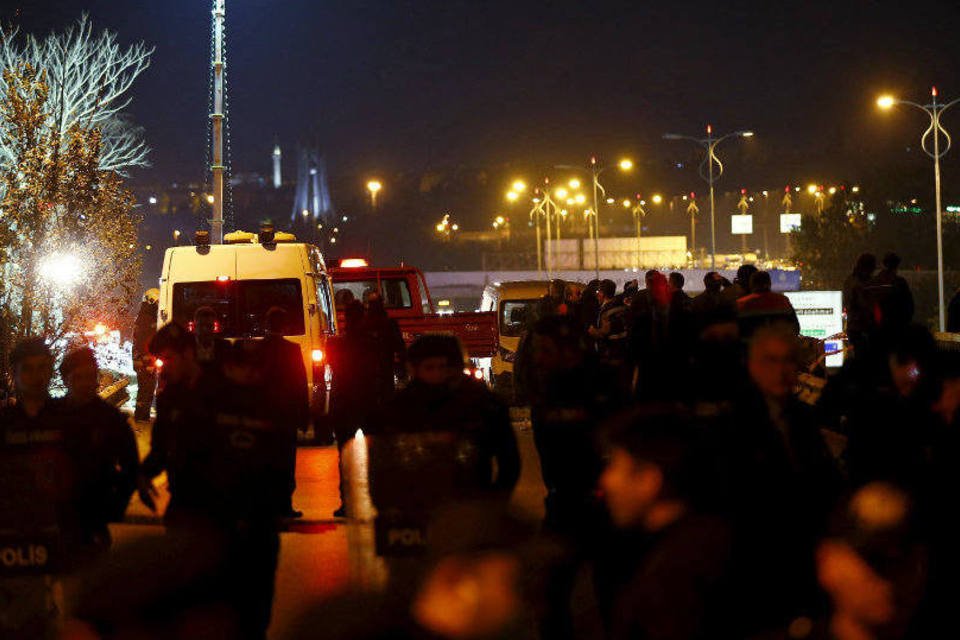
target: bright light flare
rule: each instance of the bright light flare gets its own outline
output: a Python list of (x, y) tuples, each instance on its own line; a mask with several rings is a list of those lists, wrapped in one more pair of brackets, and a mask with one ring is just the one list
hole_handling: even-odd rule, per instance
[(515, 191), (508, 191), (506, 194), (506, 199), (511, 202), (516, 202), (519, 198), (519, 194)]
[(43, 259), (39, 265), (40, 276), (50, 284), (63, 289), (70, 289), (83, 279), (85, 270), (81, 261), (71, 254), (54, 254)]
[(556, 189), (554, 193), (557, 198), (561, 199), (565, 199), (568, 197), (569, 193), (566, 188), (561, 187)]
[(748, 138), (752, 137), (756, 134), (752, 131), (745, 131), (741, 133), (741, 137)]
[(383, 187), (382, 183), (378, 180), (369, 180), (366, 185), (367, 190), (372, 194), (376, 194), (381, 191)]
[(581, 188), (581, 182), (578, 178), (574, 178), (570, 180), (569, 180), (568, 184), (570, 188), (576, 190)]
[(817, 193), (818, 189), (817, 185), (813, 184), (811, 184), (807, 186), (807, 190), (808, 194), (813, 195)]
[(518, 194), (523, 192), (526, 190), (527, 186), (525, 182), (521, 180), (515, 180), (512, 184), (512, 190)]
[(893, 107), (896, 101), (896, 99), (891, 95), (883, 95), (878, 98), (876, 102), (877, 106), (882, 109), (889, 109)]
[(662, 203), (663, 199), (663, 197), (659, 194), (654, 194), (651, 199), (654, 204), (658, 205)]
[(633, 169), (634, 165), (633, 161), (629, 158), (625, 158), (620, 160), (618, 164), (619, 168), (623, 171), (629, 171)]
[(622, 206), (625, 208), (629, 208), (632, 204), (630, 200), (628, 199), (624, 199), (622, 202)]
[(577, 194), (573, 200), (577, 203), (575, 204), (581, 205), (585, 203), (586, 201), (586, 197), (585, 195), (581, 193), (582, 194)]

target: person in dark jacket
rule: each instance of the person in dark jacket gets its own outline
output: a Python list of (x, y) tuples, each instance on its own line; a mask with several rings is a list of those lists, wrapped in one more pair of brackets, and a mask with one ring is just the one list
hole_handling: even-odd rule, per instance
[(66, 419), (48, 394), (53, 371), (53, 357), (44, 340), (38, 337), (20, 340), (10, 353), (15, 397), (14, 402), (0, 409), (0, 474), (3, 490), (0, 494), (0, 530), (13, 539), (30, 540), (42, 553), (28, 553), (25, 567), (8, 566), (6, 562), (0, 564), (0, 637), (21, 640), (57, 638), (57, 612), (50, 602), (50, 588), (70, 567), (79, 533), (78, 516), (73, 499), (73, 461), (66, 446)]
[(872, 278), (877, 265), (876, 255), (865, 253), (858, 257), (852, 272), (844, 282), (842, 292), (842, 302), (846, 317), (846, 332), (853, 347), (855, 356), (862, 356), (869, 347), (869, 336), (874, 326), (874, 315), (865, 287)]
[(541, 318), (553, 315), (564, 315), (567, 311), (565, 301), (566, 283), (562, 280), (558, 279), (550, 280), (547, 293), (539, 299), (534, 317), (530, 319), (529, 325), (532, 326), (535, 322)]
[(156, 509), (152, 479), (166, 470), (171, 501), (164, 514), (165, 525), (171, 533), (201, 536), (214, 535), (223, 554), (210, 588), (220, 589), (242, 632), (238, 637), (262, 640), (269, 625), (279, 547), (279, 520), (285, 515), (283, 505), (289, 493), (288, 476), (282, 464), (285, 446), (275, 412), (262, 400), (264, 385), (258, 351), (250, 341), (224, 348), (221, 371), (205, 369), (196, 360), (197, 341), (182, 327), (172, 322), (159, 330), (151, 343), (151, 352), (164, 360), (163, 374), (166, 379), (157, 401), (157, 418), (152, 432), (150, 451), (141, 466), (138, 490), (142, 501), (151, 509)]
[(221, 374), (224, 357), (229, 348), (228, 344), (219, 336), (218, 319), (216, 311), (212, 307), (204, 306), (195, 310), (193, 321), (193, 330), (196, 342), (196, 362), (211, 374)]
[(730, 591), (729, 576), (732, 553), (732, 530), (723, 518), (709, 514), (703, 507), (703, 497), (712, 479), (704, 473), (705, 466), (700, 459), (700, 435), (690, 420), (680, 409), (668, 407), (643, 409), (621, 419), (610, 429), (606, 440), (609, 450), (608, 461), (599, 483), (616, 532), (603, 545), (596, 579), (601, 608), (612, 639), (657, 638), (685, 639), (731, 637), (726, 619), (735, 600)]
[(691, 306), (692, 320), (696, 337), (703, 339), (705, 332), (723, 325), (734, 325), (736, 318), (736, 309), (735, 304), (731, 304), (723, 297), (723, 278), (718, 272), (709, 272), (703, 277), (704, 291), (692, 299)]
[[(463, 357), (459, 340), (449, 335), (426, 335), (418, 338), (409, 350), (410, 381), (370, 422), (370, 493), (378, 513), (377, 523), (378, 551), (389, 559), (421, 551), (429, 537), (424, 529), (432, 514), (439, 508), (456, 501), (478, 498), (508, 500), (520, 474), (520, 459), (507, 408), (483, 383), (463, 374)], [(394, 564), (391, 579), (402, 582), (407, 576)]]
[(723, 299), (729, 304), (735, 305), (739, 299), (753, 292), (751, 288), (751, 279), (753, 275), (759, 271), (755, 265), (745, 264), (738, 268), (734, 281), (731, 285), (724, 288), (723, 293)]
[(935, 422), (930, 410), (935, 401), (938, 375), (935, 362), (936, 345), (930, 332), (923, 326), (911, 325), (902, 330), (890, 347), (890, 352), (883, 362), (883, 371), (874, 378), (875, 382), (860, 395), (851, 399), (846, 429), (848, 438), (844, 458), (851, 483), (856, 487), (874, 480), (886, 480), (912, 490), (923, 489), (930, 467), (927, 453), (930, 449)]
[(609, 280), (605, 280), (600, 283), (597, 296), (600, 303), (599, 313), (594, 325), (589, 329), (589, 335), (596, 340), (597, 348), (601, 361), (615, 368), (625, 371), (628, 366), (630, 321), (629, 316), (629, 309), (617, 299), (615, 282)]
[(330, 343), (330, 361), (333, 371), (333, 381), (331, 403), (331, 414), (338, 451), (340, 504), (333, 517), (348, 517), (347, 465), (344, 456), (347, 445), (353, 438), (358, 428), (363, 427), (370, 412), (369, 381), (374, 378), (377, 365), (373, 342), (363, 329), (363, 306), (358, 300), (345, 305), (344, 311), (346, 328), (345, 334)]
[(377, 404), (388, 401), (394, 394), (396, 389), (395, 379), (403, 379), (404, 371), (406, 346), (397, 322), (387, 314), (381, 295), (375, 291), (369, 291), (364, 294), (364, 306), (365, 310), (363, 329), (372, 342), (376, 355), (376, 374), (371, 385), (374, 392), (371, 400)]
[(882, 261), (883, 269), (867, 282), (865, 289), (867, 298), (872, 308), (874, 324), (881, 344), (888, 345), (904, 329), (912, 322), (914, 313), (914, 300), (908, 284), (904, 278), (897, 273), (902, 260), (896, 253), (886, 253)]
[(783, 324), (799, 336), (800, 327), (796, 312), (787, 296), (771, 291), (772, 283), (768, 272), (758, 271), (751, 276), (751, 289), (752, 293), (737, 300), (737, 309), (739, 333), (741, 339), (747, 342), (758, 327), (774, 324)]
[(749, 383), (738, 396), (730, 413), (721, 417), (714, 433), (725, 469), (721, 475), (729, 484), (726, 488), (735, 527), (735, 553), (740, 587), (746, 590), (745, 596), (759, 614), (744, 617), (747, 622), (761, 625), (800, 614), (792, 608), (803, 602), (812, 607), (816, 591), (809, 559), (815, 539), (841, 489), (841, 479), (835, 463), (815, 422), (812, 410), (794, 397), (798, 373), (798, 341), (792, 331), (779, 324), (757, 328), (749, 346), (747, 360)]
[(633, 300), (631, 311), (630, 347), (631, 359), (635, 364), (637, 373), (636, 394), (643, 399), (653, 398), (668, 391), (675, 379), (677, 364), (684, 357), (674, 350), (679, 348), (680, 340), (674, 340), (671, 331), (671, 291), (666, 276), (657, 271), (649, 271), (646, 276), (646, 289), (638, 293)]
[(265, 321), (266, 334), (259, 347), (264, 387), (281, 432), (284, 445), (284, 467), (286, 472), (288, 489), (283, 507), (288, 518), (302, 518), (302, 512), (293, 508), (292, 499), (296, 486), (296, 461), (298, 432), (307, 432), (310, 420), (310, 403), (306, 372), (301, 347), (283, 337), (287, 332), (288, 314), (283, 308), (274, 306), (267, 311)]
[(621, 408), (624, 398), (616, 370), (600, 362), (596, 354), (590, 350), (577, 323), (567, 318), (556, 317), (540, 320), (530, 335), (535, 375), (531, 401), (531, 421), (544, 485), (546, 489), (544, 530), (560, 542), (566, 552), (565, 560), (551, 571), (547, 584), (547, 610), (541, 625), (541, 637), (567, 638), (572, 628), (570, 600), (579, 568), (593, 557), (605, 519), (596, 489), (603, 463), (598, 434), (603, 421)]
[(157, 329), (159, 290), (154, 288), (148, 290), (145, 294), (136, 317), (132, 343), (132, 353), (134, 369), (137, 376), (137, 390), (136, 407), (134, 416), (137, 421), (149, 421), (157, 383), (157, 377), (154, 365), (154, 360), (149, 353), (149, 343)]
[(61, 408), (69, 417), (66, 435), (66, 443), (74, 462), (75, 485), (73, 490), (83, 544), (93, 556), (110, 545), (108, 523), (122, 521), (130, 498), (136, 486), (139, 458), (135, 437), (124, 414), (98, 396), (98, 365), (93, 351), (85, 347), (70, 352), (64, 357), (60, 367), (61, 376), (68, 390)]

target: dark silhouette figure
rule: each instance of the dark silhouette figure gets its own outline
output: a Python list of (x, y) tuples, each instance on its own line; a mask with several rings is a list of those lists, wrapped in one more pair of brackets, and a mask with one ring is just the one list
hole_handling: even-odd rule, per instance
[(137, 376), (137, 390), (136, 407), (134, 416), (137, 421), (149, 421), (157, 383), (157, 377), (154, 365), (154, 360), (149, 353), (149, 343), (157, 329), (159, 291), (155, 289), (147, 290), (135, 320), (132, 344), (132, 353), (134, 369)]
[(344, 450), (359, 428), (363, 426), (370, 413), (370, 407), (376, 403), (370, 396), (370, 382), (377, 372), (377, 356), (373, 340), (363, 329), (363, 306), (359, 301), (353, 301), (344, 308), (346, 330), (344, 335), (330, 344), (330, 360), (333, 371), (333, 384), (331, 402), (331, 415), (339, 456), (339, 476), (340, 506), (334, 513), (334, 517), (346, 517), (348, 513), (346, 467), (344, 457)]
[(259, 346), (263, 386), (281, 432), (284, 446), (284, 466), (287, 477), (287, 496), (282, 505), (287, 517), (297, 518), (302, 516), (302, 512), (294, 509), (291, 499), (296, 488), (295, 471), (298, 432), (307, 432), (310, 420), (310, 400), (303, 354), (300, 346), (284, 338), (287, 325), (287, 313), (282, 307), (273, 307), (267, 311), (265, 322), (266, 334)]

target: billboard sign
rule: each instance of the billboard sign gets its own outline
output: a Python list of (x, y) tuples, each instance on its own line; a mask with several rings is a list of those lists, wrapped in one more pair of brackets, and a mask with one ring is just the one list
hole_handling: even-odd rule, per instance
[(802, 217), (800, 213), (785, 213), (780, 215), (780, 232), (786, 234), (800, 229)]
[(748, 214), (746, 215), (732, 215), (732, 234), (737, 235), (748, 235), (753, 233), (753, 216)]
[(825, 364), (829, 367), (839, 367), (843, 365), (842, 340), (826, 340), (843, 331), (842, 291), (793, 291), (784, 293), (790, 300), (796, 312), (800, 325), (801, 335), (825, 341), (824, 346), (826, 353), (839, 352), (827, 356)]

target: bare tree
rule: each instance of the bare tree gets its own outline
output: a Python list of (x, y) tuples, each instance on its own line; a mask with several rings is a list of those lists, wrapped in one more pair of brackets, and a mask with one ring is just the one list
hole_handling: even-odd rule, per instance
[[(51, 34), (41, 39), (31, 35), (21, 35), (18, 29), (6, 29), (0, 26), (0, 72), (20, 69), (25, 65), (44, 73), (49, 86), (48, 111), (51, 122), (47, 123), (48, 129), (57, 133), (62, 141), (74, 127), (100, 130), (102, 139), (99, 169), (124, 174), (133, 167), (147, 166), (148, 148), (143, 139), (142, 130), (131, 123), (124, 113), (133, 99), (128, 92), (134, 81), (149, 65), (153, 50), (142, 42), (125, 48), (118, 43), (116, 35), (106, 30), (96, 35), (88, 16), (83, 16), (63, 33)], [(14, 160), (12, 141), (0, 134), (0, 161), (7, 162)], [(8, 91), (4, 81), (0, 80), (0, 96)]]

